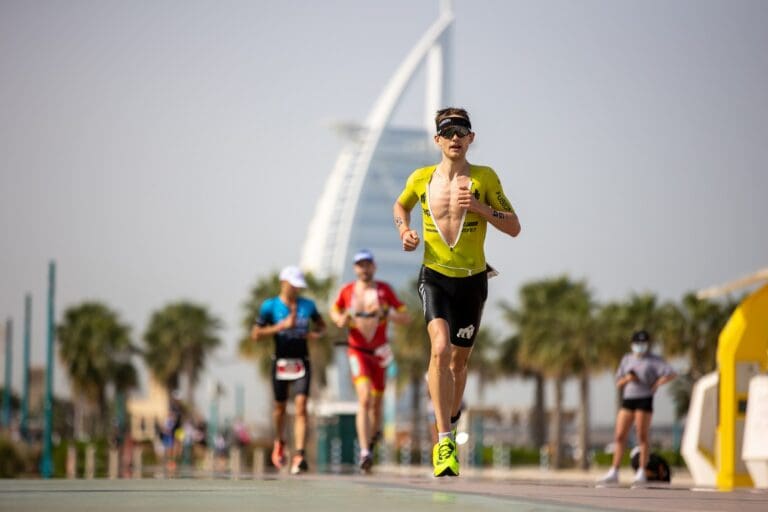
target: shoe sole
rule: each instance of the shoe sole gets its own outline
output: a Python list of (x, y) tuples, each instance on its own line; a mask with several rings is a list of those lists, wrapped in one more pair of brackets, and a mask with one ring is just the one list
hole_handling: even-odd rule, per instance
[(434, 476), (437, 477), (444, 477), (446, 476), (451, 477), (455, 477), (459, 476), (458, 472), (454, 472), (453, 468), (447, 467), (438, 473), (435, 473)]

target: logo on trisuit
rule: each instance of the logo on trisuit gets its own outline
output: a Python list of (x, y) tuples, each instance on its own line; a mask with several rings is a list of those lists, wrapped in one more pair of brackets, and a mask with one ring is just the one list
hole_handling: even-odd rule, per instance
[(470, 325), (470, 326), (462, 328), (459, 329), (456, 335), (458, 338), (471, 339), (474, 333), (475, 329), (474, 325)]

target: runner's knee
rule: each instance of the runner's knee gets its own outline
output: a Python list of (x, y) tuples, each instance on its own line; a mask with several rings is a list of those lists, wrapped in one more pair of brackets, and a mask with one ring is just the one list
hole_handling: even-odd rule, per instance
[(438, 368), (443, 369), (448, 369), (451, 367), (451, 363), (450, 348), (446, 347), (441, 350), (436, 350), (436, 347), (433, 346), (430, 357), (431, 359), (430, 364)]

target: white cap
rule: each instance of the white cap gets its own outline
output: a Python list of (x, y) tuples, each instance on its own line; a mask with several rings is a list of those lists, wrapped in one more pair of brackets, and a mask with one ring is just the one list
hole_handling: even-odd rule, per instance
[(303, 272), (299, 268), (295, 266), (287, 266), (281, 270), (279, 277), (280, 281), (286, 281), (292, 286), (296, 288), (306, 288), (307, 286), (304, 276)]
[(373, 262), (374, 258), (373, 253), (368, 249), (361, 249), (354, 255), (353, 259), (354, 263), (358, 263), (362, 261), (369, 261)]

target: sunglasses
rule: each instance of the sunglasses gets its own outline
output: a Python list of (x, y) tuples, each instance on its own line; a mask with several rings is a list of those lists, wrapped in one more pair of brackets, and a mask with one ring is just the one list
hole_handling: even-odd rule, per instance
[(471, 132), (469, 128), (462, 126), (449, 126), (440, 131), (438, 135), (446, 139), (452, 139), (457, 134), (459, 138), (464, 138)]

